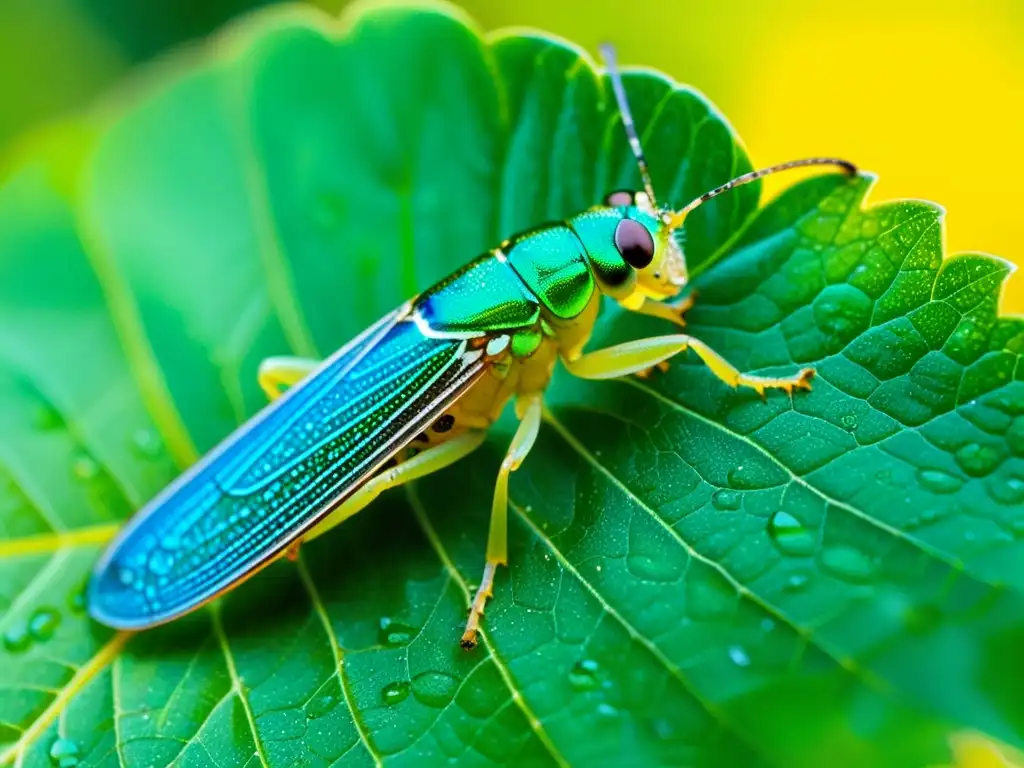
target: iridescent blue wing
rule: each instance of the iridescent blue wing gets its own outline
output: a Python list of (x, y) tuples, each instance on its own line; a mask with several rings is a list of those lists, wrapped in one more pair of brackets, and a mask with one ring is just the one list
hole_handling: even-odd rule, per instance
[(470, 349), (467, 339), (428, 337), (399, 309), (374, 325), (233, 434), (147, 505), (128, 524), (98, 563), (89, 588), (89, 609), (94, 618), (112, 627), (137, 629), (157, 624), (191, 611), (269, 563), (370, 478), (377, 469), (449, 407), (482, 374), (481, 352)]

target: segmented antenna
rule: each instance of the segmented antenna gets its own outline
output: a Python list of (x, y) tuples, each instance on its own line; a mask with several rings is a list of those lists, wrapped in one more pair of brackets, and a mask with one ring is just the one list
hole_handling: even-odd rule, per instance
[(644, 189), (650, 199), (652, 206), (657, 207), (653, 186), (648, 167), (647, 161), (643, 152), (618, 67), (616, 54), (613, 46), (607, 43), (600, 46), (600, 51), (610, 78), (617, 103), (630, 147), (636, 160)]
[(678, 211), (673, 213), (668, 222), (668, 228), (673, 229), (681, 226), (687, 214), (709, 200), (725, 192), (737, 187), (778, 172), (802, 167), (831, 165), (840, 167), (850, 175), (854, 175), (858, 172), (856, 166), (852, 163), (843, 159), (827, 157), (814, 157), (783, 163), (747, 173), (735, 178), (695, 199)]

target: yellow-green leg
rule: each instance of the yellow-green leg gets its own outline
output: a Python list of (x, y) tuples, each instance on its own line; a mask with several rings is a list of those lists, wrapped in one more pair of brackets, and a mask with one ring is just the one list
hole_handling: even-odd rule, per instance
[(628, 342), (585, 354), (573, 361), (565, 361), (567, 369), (574, 375), (587, 379), (612, 379), (647, 370), (688, 349), (692, 349), (717, 377), (732, 387), (745, 386), (753, 389), (763, 396), (767, 389), (780, 389), (790, 393), (796, 388), (809, 389), (815, 371), (810, 368), (803, 368), (795, 375), (788, 377), (767, 377), (743, 374), (704, 343), (692, 337), (681, 334), (673, 334)]
[(386, 490), (439, 471), (464, 457), (481, 445), (487, 434), (485, 430), (469, 430), (449, 440), (426, 449), (401, 463), (379, 473), (333, 511), (304, 537), (303, 541), (310, 541), (363, 509)]
[(542, 412), (542, 396), (538, 394), (519, 398), (517, 402), (517, 411), (521, 420), (499, 470), (493, 499), (486, 554), (486, 562), (482, 578), (471, 605), (469, 618), (460, 644), (465, 650), (476, 647), (480, 623), (487, 599), (493, 595), (493, 581), (497, 565), (507, 565), (508, 560), (507, 549), (508, 485), (509, 475), (519, 468), (533, 446), (540, 428)]
[(321, 363), (314, 359), (294, 357), (272, 357), (261, 361), (258, 372), (258, 382), (271, 402), (281, 395), (289, 388), (304, 378)]
[(694, 305), (696, 297), (696, 291), (692, 290), (685, 297), (676, 302), (666, 303), (647, 299), (638, 307), (631, 310), (635, 313), (655, 317), (669, 321), (681, 327), (686, 325), (684, 317), (686, 312)]

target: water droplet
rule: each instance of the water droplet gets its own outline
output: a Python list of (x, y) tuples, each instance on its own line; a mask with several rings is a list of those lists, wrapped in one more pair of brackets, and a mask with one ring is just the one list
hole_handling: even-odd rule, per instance
[(793, 592), (801, 590), (808, 584), (809, 580), (807, 576), (803, 574), (792, 574), (787, 580), (784, 586), (785, 591)]
[(749, 464), (743, 464), (735, 467), (730, 470), (727, 477), (729, 483), (732, 488), (740, 490), (752, 490), (762, 487), (765, 483), (764, 473), (760, 471), (757, 467)]
[(994, 447), (977, 443), (970, 443), (963, 446), (956, 452), (955, 457), (958, 463), (967, 474), (973, 477), (982, 477), (992, 472), (1001, 462), (1000, 452)]
[(767, 633), (773, 630), (775, 626), (775, 623), (773, 619), (766, 617), (761, 620), (760, 625), (761, 629), (766, 633)]
[(923, 469), (918, 471), (917, 478), (921, 485), (933, 492), (939, 494), (949, 494), (958, 491), (963, 485), (962, 481), (949, 473), (940, 470), (932, 469)]
[(32, 639), (27, 626), (23, 623), (19, 623), (5, 631), (3, 638), (3, 643), (6, 650), (13, 653), (17, 653), (25, 650), (31, 645)]
[(314, 719), (325, 716), (333, 710), (337, 703), (337, 699), (333, 695), (325, 694), (314, 698), (306, 707), (306, 716), (310, 719)]
[(840, 421), (844, 429), (845, 429), (851, 432), (856, 431), (858, 424), (858, 419), (856, 415), (852, 414), (848, 414), (841, 417)]
[(80, 588), (70, 593), (67, 598), (67, 606), (73, 613), (78, 614), (84, 613), (86, 606), (86, 601), (84, 588)]
[(746, 651), (739, 645), (734, 645), (729, 647), (728, 654), (731, 661), (736, 665), (742, 667), (747, 667), (751, 663), (750, 658)]
[(638, 578), (649, 582), (664, 583), (676, 582), (681, 577), (682, 571), (680, 563), (666, 556), (651, 556), (643, 554), (628, 554), (626, 563), (629, 573)]
[(821, 555), (821, 563), (824, 568), (840, 578), (852, 582), (864, 582), (870, 579), (874, 574), (876, 566), (874, 560), (861, 551), (849, 546), (841, 545), (825, 549)]
[(46, 607), (41, 607), (34, 612), (30, 618), (28, 624), (28, 630), (33, 639), (37, 641), (44, 641), (49, 640), (60, 623), (61, 619), (61, 615), (54, 609)]
[(616, 717), (619, 713), (615, 707), (607, 703), (602, 702), (597, 706), (596, 711), (600, 716), (609, 718)]
[(796, 518), (787, 512), (780, 510), (773, 515), (768, 524), (768, 532), (772, 539), (783, 553), (795, 556), (805, 556), (810, 554), (815, 550), (816, 542), (815, 533), (806, 527)]
[(412, 692), (416, 699), (426, 705), (436, 708), (445, 707), (451, 701), (459, 687), (459, 681), (451, 675), (435, 671), (427, 671), (414, 676), (412, 683)]
[(130, 444), (133, 451), (139, 456), (143, 458), (150, 459), (158, 457), (161, 453), (162, 445), (161, 441), (157, 433), (149, 429), (139, 429), (133, 433), (130, 439)]
[(596, 661), (589, 659), (585, 659), (579, 661), (574, 665), (569, 674), (569, 681), (573, 688), (577, 690), (591, 690), (599, 686), (598, 674), (600, 667)]
[(381, 694), (383, 703), (389, 706), (396, 705), (407, 698), (410, 690), (410, 686), (408, 682), (403, 681), (399, 682), (394, 682), (389, 684), (382, 689)]
[(987, 489), (990, 495), (997, 501), (1003, 504), (1018, 504), (1024, 501), (1024, 479), (1012, 476), (1004, 479), (990, 478), (987, 482)]
[(418, 631), (416, 628), (394, 621), (388, 617), (382, 617), (380, 621), (379, 634), (380, 643), (385, 646), (390, 647), (398, 647), (406, 645), (416, 636)]
[(97, 462), (89, 454), (81, 453), (72, 461), (72, 471), (75, 477), (81, 480), (91, 480), (98, 476), (100, 468)]
[(712, 494), (712, 504), (719, 510), (727, 511), (738, 510), (741, 505), (741, 494), (733, 490), (721, 489)]
[(49, 753), (50, 760), (52, 765), (58, 768), (73, 768), (79, 764), (79, 747), (74, 741), (64, 738), (58, 738), (51, 746)]

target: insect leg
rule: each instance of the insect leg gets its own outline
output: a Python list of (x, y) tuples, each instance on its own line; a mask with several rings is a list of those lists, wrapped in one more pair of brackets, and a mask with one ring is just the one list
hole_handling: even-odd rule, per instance
[(263, 360), (260, 364), (258, 372), (258, 382), (270, 400), (274, 400), (315, 369), (319, 365), (319, 361), (307, 358), (289, 357), (271, 357)]
[(680, 300), (669, 304), (647, 299), (636, 309), (631, 310), (635, 313), (664, 319), (681, 327), (686, 325), (684, 315), (694, 305), (696, 297), (694, 290)]
[(512, 471), (517, 470), (532, 448), (540, 428), (542, 411), (542, 395), (538, 394), (520, 397), (517, 402), (517, 412), (521, 419), (499, 471), (493, 499), (486, 554), (486, 562), (482, 579), (472, 602), (466, 628), (460, 642), (462, 648), (471, 649), (476, 646), (480, 622), (487, 599), (493, 595), (493, 580), (497, 565), (508, 565), (507, 549), (508, 478)]
[(440, 470), (464, 457), (481, 445), (487, 435), (485, 430), (469, 430), (451, 439), (431, 447), (395, 466), (376, 475), (334, 510), (305, 536), (304, 541), (310, 541), (363, 509), (384, 491)]
[(745, 386), (753, 389), (763, 396), (767, 389), (781, 389), (790, 393), (795, 389), (810, 389), (810, 381), (815, 371), (810, 368), (801, 369), (797, 374), (787, 377), (767, 377), (743, 374), (703, 342), (683, 334), (675, 334), (631, 341), (585, 354), (573, 361), (564, 361), (569, 372), (584, 379), (604, 379), (617, 378), (648, 369), (687, 349), (692, 349), (717, 377), (732, 387)]

